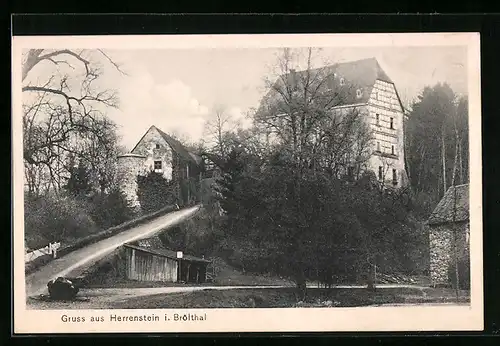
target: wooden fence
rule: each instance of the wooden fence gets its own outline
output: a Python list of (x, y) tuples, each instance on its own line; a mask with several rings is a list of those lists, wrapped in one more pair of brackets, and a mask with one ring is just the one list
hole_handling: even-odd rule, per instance
[(25, 254), (25, 263), (28, 263), (32, 261), (41, 256), (48, 255), (52, 255), (55, 259), (57, 252), (57, 248), (58, 250), (61, 246), (61, 242), (56, 242), (54, 243), (49, 243), (48, 246), (29, 252)]

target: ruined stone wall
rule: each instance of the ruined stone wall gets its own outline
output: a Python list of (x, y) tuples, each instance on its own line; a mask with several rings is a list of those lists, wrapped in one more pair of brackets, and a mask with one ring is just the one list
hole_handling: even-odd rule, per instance
[(128, 155), (118, 156), (118, 176), (120, 187), (131, 207), (137, 211), (141, 210), (140, 209), (140, 204), (137, 195), (137, 175), (144, 173), (144, 163), (147, 158), (136, 155), (126, 154)]
[(456, 223), (454, 227), (453, 224), (445, 224), (437, 226), (431, 226), (429, 231), (430, 241), (430, 267), (431, 283), (436, 285), (449, 283), (448, 270), (455, 260), (454, 253), (455, 249), (454, 242), (454, 232), (456, 232), (458, 258), (461, 259), (466, 258), (469, 248), (468, 240), (469, 228), (469, 223)]

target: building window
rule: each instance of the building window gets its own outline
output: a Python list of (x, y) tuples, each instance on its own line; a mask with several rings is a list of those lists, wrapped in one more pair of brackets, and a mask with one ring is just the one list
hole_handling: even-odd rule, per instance
[(376, 148), (377, 152), (380, 152), (380, 142), (377, 142), (377, 150)]
[(162, 161), (158, 160), (159, 161), (154, 161), (154, 171), (157, 172), (162, 172)]
[(391, 154), (394, 155), (395, 155), (394, 146), (395, 145), (391, 145)]
[(397, 185), (397, 173), (396, 169), (393, 169), (392, 171), (393, 175), (392, 179), (393, 185)]
[(362, 96), (362, 91), (359, 89), (357, 89), (356, 94), (357, 98), (361, 98)]
[(379, 126), (380, 117), (379, 114), (376, 114), (376, 126)]
[(378, 174), (379, 180), (382, 180), (383, 178), (383, 170), (382, 166), (379, 166)]
[(156, 149), (160, 149), (160, 144), (156, 144), (155, 147)]
[(340, 78), (340, 84), (342, 87), (345, 83), (345, 82), (344, 78)]
[(394, 129), (394, 126), (393, 119), (391, 116), (390, 121), (390, 128), (393, 129)]

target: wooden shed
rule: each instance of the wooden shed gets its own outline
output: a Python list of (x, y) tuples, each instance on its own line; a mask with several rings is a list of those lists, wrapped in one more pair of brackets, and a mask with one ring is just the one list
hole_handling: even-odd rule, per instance
[(124, 245), (126, 253), (126, 271), (127, 279), (141, 281), (175, 282), (198, 283), (202, 283), (206, 281), (206, 270), (210, 261), (200, 258), (184, 254), (182, 259), (178, 259), (175, 251), (164, 249), (159, 249), (147, 248), (129, 244)]

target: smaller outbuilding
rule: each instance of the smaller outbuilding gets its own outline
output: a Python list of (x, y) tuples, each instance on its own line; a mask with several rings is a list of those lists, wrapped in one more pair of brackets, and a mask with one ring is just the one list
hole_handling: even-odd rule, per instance
[(462, 184), (464, 185), (451, 186), (438, 204), (429, 218), (427, 223), (429, 228), (430, 246), (430, 269), (431, 283), (436, 286), (439, 285), (451, 285), (456, 279), (455, 263), (459, 269), (459, 286), (468, 285), (470, 281), (469, 244), (470, 229), (469, 218), (469, 184)]
[(206, 282), (206, 278), (207, 266), (211, 263), (208, 260), (185, 254), (180, 259), (178, 253), (168, 249), (145, 247), (129, 244), (124, 244), (126, 263), (126, 275), (127, 279), (141, 281), (171, 282), (200, 283)]

